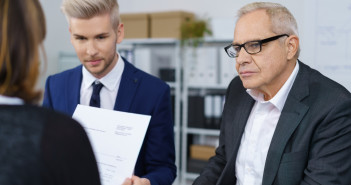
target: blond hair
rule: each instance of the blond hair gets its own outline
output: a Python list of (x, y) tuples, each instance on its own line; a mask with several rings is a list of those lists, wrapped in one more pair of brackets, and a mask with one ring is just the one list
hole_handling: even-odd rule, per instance
[(103, 15), (101, 14), (110, 13), (111, 23), (115, 29), (117, 29), (120, 21), (119, 8), (117, 1), (118, 0), (63, 0), (62, 4), (61, 9), (66, 16), (67, 19), (74, 18), (88, 19), (98, 15)]
[[(271, 21), (272, 28), (271, 28), (274, 33), (279, 34), (283, 34), (294, 35), (298, 36), (298, 30), (297, 23), (294, 17), (288, 9), (280, 4), (276, 3), (268, 2), (255, 2), (253, 3), (247, 4), (247, 5), (238, 10), (237, 16), (238, 18), (239, 19), (246, 14), (258, 10), (265, 10)], [(300, 50), (300, 46), (295, 56), (299, 57)]]

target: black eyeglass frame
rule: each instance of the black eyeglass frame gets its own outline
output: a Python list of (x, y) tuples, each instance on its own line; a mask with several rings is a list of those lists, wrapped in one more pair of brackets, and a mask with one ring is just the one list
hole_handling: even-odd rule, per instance
[[(234, 58), (238, 57), (238, 53), (240, 52), (241, 48), (244, 48), (247, 53), (252, 54), (256, 54), (262, 51), (262, 44), (276, 40), (284, 36), (290, 37), (289, 36), (288, 34), (283, 34), (279, 35), (271, 37), (261, 40), (259, 40), (249, 41), (242, 44), (231, 44), (223, 48), (229, 57)], [(250, 52), (246, 49), (245, 45), (253, 42), (254, 42), (258, 43), (260, 47), (258, 52)], [(235, 46), (239, 47), (239, 49), (235, 56), (231, 55), (228, 50), (228, 49), (232, 47)]]

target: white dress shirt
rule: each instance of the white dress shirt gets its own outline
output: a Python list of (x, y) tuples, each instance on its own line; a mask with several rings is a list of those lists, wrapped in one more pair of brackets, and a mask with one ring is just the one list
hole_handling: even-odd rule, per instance
[(22, 99), (15, 97), (10, 97), (2, 95), (0, 95), (0, 104), (5, 105), (20, 105), (24, 104), (24, 101)]
[(235, 172), (236, 170), (237, 185), (258, 185), (262, 184), (262, 181), (266, 158), (271, 141), (287, 97), (295, 79), (299, 69), (299, 65), (296, 61), (296, 65), (291, 75), (275, 96), (268, 101), (265, 101), (263, 94), (251, 89), (247, 89), (247, 93), (255, 99), (256, 101), (252, 109), (245, 128), (241, 141), (236, 161)]
[(89, 106), (90, 101), (93, 89), (92, 84), (93, 82), (98, 81), (104, 85), (101, 90), (100, 93), (100, 106), (101, 108), (113, 110), (114, 108), (120, 83), (125, 64), (119, 53), (117, 53), (118, 55), (118, 59), (117, 63), (114, 67), (107, 75), (100, 79), (95, 78), (83, 65), (82, 74), (83, 76), (81, 85), (80, 96), (80, 104)]

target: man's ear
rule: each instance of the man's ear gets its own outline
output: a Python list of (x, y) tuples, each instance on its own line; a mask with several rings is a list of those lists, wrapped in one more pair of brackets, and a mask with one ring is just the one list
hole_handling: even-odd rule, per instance
[(116, 33), (117, 33), (117, 44), (121, 43), (124, 38), (124, 27), (123, 23), (120, 23), (118, 26)]
[(286, 41), (287, 47), (287, 59), (289, 60), (293, 59), (298, 51), (299, 45), (299, 40), (298, 36), (294, 35), (292, 35), (288, 37)]

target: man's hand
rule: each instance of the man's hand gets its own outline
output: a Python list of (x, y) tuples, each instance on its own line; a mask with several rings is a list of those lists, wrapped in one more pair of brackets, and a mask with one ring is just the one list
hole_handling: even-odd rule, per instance
[(133, 176), (131, 179), (129, 178), (126, 179), (122, 185), (151, 185), (150, 181), (148, 179), (144, 178), (140, 178), (137, 176)]

